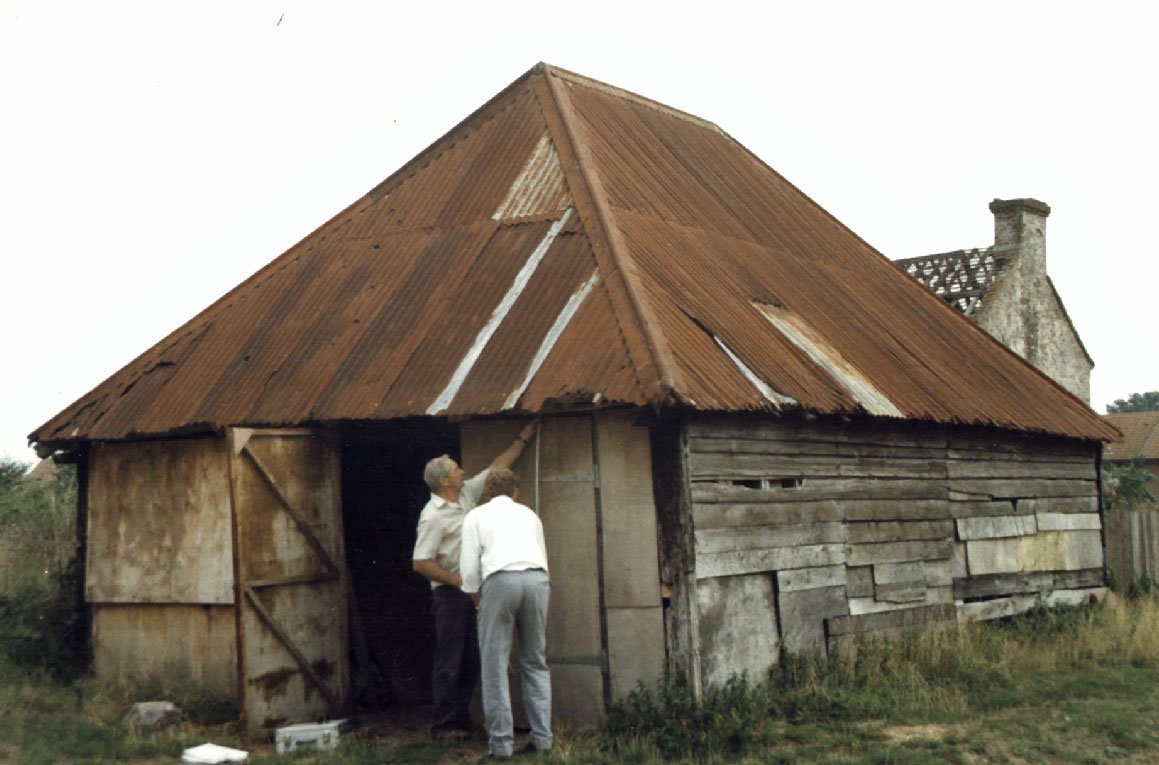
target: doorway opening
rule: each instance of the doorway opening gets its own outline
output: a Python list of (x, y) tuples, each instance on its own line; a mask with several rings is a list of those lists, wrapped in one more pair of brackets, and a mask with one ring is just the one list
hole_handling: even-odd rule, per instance
[(414, 418), (380, 424), (361, 423), (342, 430), (342, 492), (346, 553), (354, 601), (351, 616), (352, 687), (357, 708), (374, 712), (392, 706), (415, 706), (431, 703), (430, 676), (434, 639), (429, 583), (411, 569), (418, 517), (431, 494), (421, 475), (428, 460), (445, 453), (460, 460), (459, 426), (439, 419)]

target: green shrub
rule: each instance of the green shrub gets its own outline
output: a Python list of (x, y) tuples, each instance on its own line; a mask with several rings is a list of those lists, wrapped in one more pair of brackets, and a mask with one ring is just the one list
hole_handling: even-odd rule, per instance
[(762, 687), (751, 685), (745, 676), (733, 676), (724, 685), (709, 690), (698, 700), (689, 688), (677, 685), (666, 677), (654, 691), (642, 685), (622, 700), (609, 706), (606, 729), (616, 751), (639, 750), (642, 746), (654, 748), (664, 759), (686, 758), (706, 759), (714, 755), (738, 756), (750, 750), (759, 737), (760, 726), (766, 715), (767, 704)]

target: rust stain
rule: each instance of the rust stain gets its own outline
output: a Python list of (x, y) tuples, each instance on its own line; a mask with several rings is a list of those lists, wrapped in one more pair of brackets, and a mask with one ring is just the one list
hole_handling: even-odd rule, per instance
[(300, 673), (296, 670), (284, 668), (265, 673), (249, 680), (250, 685), (255, 687), (267, 702), (276, 697), (285, 695), (290, 680)]

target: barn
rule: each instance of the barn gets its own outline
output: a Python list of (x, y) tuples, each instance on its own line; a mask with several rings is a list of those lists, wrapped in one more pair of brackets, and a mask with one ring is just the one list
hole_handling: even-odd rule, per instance
[(621, 89), (540, 63), (390, 177), (31, 434), (39, 451), (80, 465), (86, 593), (97, 676), (186, 673), (214, 691), (235, 696), (251, 731), (344, 714), (372, 693), (395, 703), (423, 703), (430, 641), (425, 584), (409, 571), (424, 461), (446, 451), (478, 470), (534, 415), (543, 428), (518, 465), (527, 497), (545, 523), (553, 586), (548, 642), (557, 717), (575, 724), (597, 720), (609, 701), (665, 672), (699, 690), (744, 671), (760, 677), (784, 651), (830, 651), (852, 636), (987, 618), (1099, 594), (1104, 583), (1098, 468), (1103, 442), (1117, 437), (1093, 412), (916, 282), (714, 124)]

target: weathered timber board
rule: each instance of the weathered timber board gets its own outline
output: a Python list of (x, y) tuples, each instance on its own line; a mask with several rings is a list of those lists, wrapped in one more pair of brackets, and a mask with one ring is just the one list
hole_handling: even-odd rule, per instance
[(847, 524), (847, 538), (850, 543), (868, 543), (913, 540), (951, 539), (954, 530), (952, 521), (914, 521), (910, 522), (884, 521), (857, 522)]
[(770, 575), (722, 577), (701, 581), (696, 584), (699, 619), (700, 662), (703, 687), (708, 689), (722, 685), (734, 674), (746, 672), (751, 679), (764, 679), (778, 657), (780, 644), (773, 581)]
[(806, 523), (823, 523), (843, 520), (843, 503), (831, 500), (796, 504), (785, 503), (771, 504), (694, 504), (692, 515), (695, 528), (702, 529), (731, 528), (774, 525), (790, 525)]
[(1024, 511), (1029, 512), (1082, 513), (1097, 513), (1099, 509), (1097, 495), (1093, 493), (1087, 496), (1077, 497), (1033, 498), (1019, 499), (1017, 503), (1017, 509), (1019, 513)]
[[(913, 608), (918, 603), (899, 603), (879, 600), (873, 597), (865, 598), (849, 598), (849, 605), (850, 615), (859, 615)], [(932, 588), (928, 587), (924, 590), (924, 599), (920, 602), (927, 605), (953, 604), (952, 586)]]
[(875, 632), (889, 632), (920, 628), (938, 624), (956, 624), (956, 611), (953, 604), (937, 604), (867, 614), (833, 617), (827, 620), (829, 634), (833, 636), (864, 634)]
[(902, 604), (909, 603), (925, 603), (926, 597), (926, 588), (924, 583), (899, 583), (875, 585), (874, 598), (877, 602)]
[(836, 479), (807, 479), (803, 485), (793, 488), (755, 489), (726, 482), (710, 481), (694, 481), (691, 485), (691, 497), (693, 502), (789, 503), (824, 500), (948, 499), (948, 488), (944, 480), (894, 479)]
[(955, 598), (961, 600), (984, 598), (993, 598), (999, 596), (1048, 591), (1056, 589), (1074, 589), (1101, 586), (1105, 583), (1105, 574), (1103, 568), (1091, 568), (1082, 570), (980, 575), (964, 578), (955, 577), (953, 584)]
[(1107, 590), (1104, 586), (1085, 590), (1058, 590), (1042, 595), (1043, 605), (1047, 607), (1068, 606), (1074, 606), (1101, 601), (1105, 597)]
[(934, 586), (950, 586), (952, 582), (951, 560), (937, 560), (935, 561), (918, 561), (902, 563), (882, 563), (873, 566), (873, 580), (876, 585), (915, 584)]
[(848, 597), (853, 598), (872, 598), (874, 587), (873, 566), (858, 566), (854, 567), (846, 567), (846, 586)]
[(696, 575), (698, 579), (840, 564), (845, 563), (845, 544), (820, 544), (795, 547), (706, 554), (696, 556)]
[(689, 454), (692, 480), (717, 479), (775, 479), (799, 477), (874, 478), (946, 478), (946, 463), (942, 460), (875, 458), (831, 458), (812, 456), (800, 456), (702, 452)]
[(1097, 530), (1102, 528), (1101, 520), (1098, 513), (1062, 513), (1040, 512), (1036, 514), (1038, 529), (1042, 531), (1087, 530)]
[(1016, 498), (1073, 497), (1087, 497), (1096, 495), (1096, 483), (1092, 481), (1064, 479), (1056, 480), (1034, 479), (951, 479), (948, 483), (949, 490), (968, 497)]
[(748, 526), (733, 528), (697, 529), (695, 533), (697, 553), (711, 553), (822, 544), (841, 543), (846, 541), (845, 524), (836, 522), (784, 525)]
[(959, 623), (996, 619), (1011, 616), (1025, 612), (1040, 605), (1041, 601), (1040, 596), (1036, 594), (1018, 595), (990, 600), (962, 604), (958, 606), (958, 617)]
[(954, 479), (984, 478), (1017, 479), (1062, 479), (1095, 480), (1096, 472), (1093, 457), (1085, 462), (1058, 463), (1054, 462), (1020, 462), (1001, 460), (986, 460), (970, 461), (950, 460), (947, 465), (947, 476)]
[(937, 430), (885, 423), (846, 425), (824, 420), (791, 423), (782, 420), (742, 421), (732, 418), (719, 418), (704, 417), (690, 420), (687, 425), (688, 438), (731, 438), (797, 442), (838, 442), (889, 445), (946, 448), (946, 436)]
[(733, 454), (751, 454), (780, 455), (803, 457), (880, 458), (901, 459), (945, 459), (945, 449), (941, 447), (902, 446), (877, 443), (859, 443), (844, 441), (772, 440), (695, 437), (689, 439), (688, 450), (694, 453), (722, 452)]
[(975, 576), (987, 574), (1038, 571), (1073, 570), (1099, 567), (1103, 566), (1103, 551), (1100, 531), (1069, 531), (1065, 532), (1041, 532), (1033, 536), (1014, 538), (967, 541), (967, 559), (970, 576)]
[(778, 591), (782, 593), (802, 591), (828, 587), (845, 586), (847, 579), (846, 574), (847, 568), (842, 565), (823, 566), (783, 571), (777, 572), (777, 583)]
[(894, 563), (926, 560), (949, 559), (953, 553), (953, 542), (946, 540), (911, 541), (849, 545), (847, 564), (853, 566), (883, 563)]
[(931, 519), (945, 519), (949, 517), (949, 503), (944, 500), (824, 500), (815, 502), (764, 504), (751, 504), (697, 503), (693, 509), (693, 519), (697, 528), (718, 528), (763, 525), (814, 523), (845, 520), (862, 522), (895, 520), (904, 521), (917, 521)]
[(956, 521), (957, 526), (958, 538), (964, 541), (983, 539), (1008, 538), (1032, 535), (1037, 532), (1036, 515), (1011, 515), (1009, 516), (995, 516), (972, 518), (961, 518)]
[(1033, 511), (1024, 499), (1015, 501), (1010, 499), (990, 500), (966, 499), (968, 500), (950, 500), (949, 505), (950, 515), (955, 519), (968, 518), (1019, 515), (1032, 515)]
[(1067, 457), (1090, 459), (1094, 456), (1094, 449), (1086, 444), (1065, 439), (1024, 436), (1009, 432), (990, 435), (974, 436), (951, 432), (947, 439), (947, 454), (953, 458), (961, 457), (978, 458), (978, 453), (989, 455), (996, 459), (1028, 458), (1035, 455), (1052, 458)]
[(825, 648), (824, 622), (827, 618), (848, 615), (849, 611), (846, 590), (842, 585), (824, 588), (792, 592), (780, 592), (778, 601), (784, 648), (793, 653), (822, 652)]

